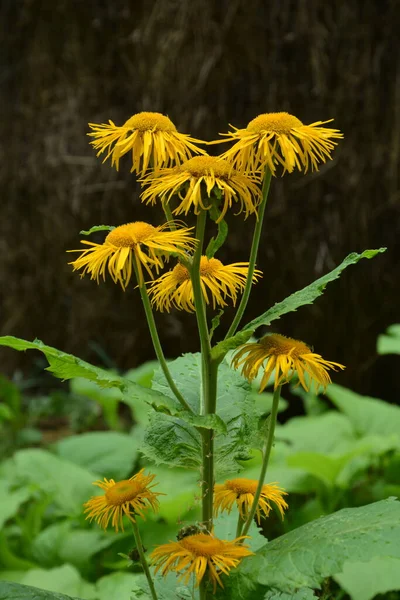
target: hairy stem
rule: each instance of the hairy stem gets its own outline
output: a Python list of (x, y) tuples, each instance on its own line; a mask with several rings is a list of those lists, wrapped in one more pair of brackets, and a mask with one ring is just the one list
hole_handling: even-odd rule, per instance
[(134, 536), (140, 560), (142, 566), (149, 585), (150, 590), (153, 600), (159, 600), (155, 589), (154, 584), (143, 550), (143, 546), (139, 530), (137, 524), (134, 520), (132, 523)]
[[(149, 329), (155, 352), (165, 377), (171, 390), (177, 399), (186, 410), (192, 413), (194, 412), (179, 391), (170, 373), (162, 348), (158, 334), (150, 301), (148, 295), (145, 283), (139, 284), (139, 288), (142, 301)], [(134, 259), (133, 263), (138, 283), (140, 281), (139, 276), (138, 267)]]
[(268, 432), (264, 448), (263, 449), (263, 461), (260, 475), (257, 488), (251, 508), (242, 531), (242, 535), (246, 535), (250, 527), (255, 514), (262, 489), (264, 483), (268, 465), (274, 438), (274, 434), (277, 417), (280, 396), (281, 386), (278, 386), (274, 392)]
[(257, 257), (263, 223), (270, 185), (271, 179), (271, 173), (268, 167), (266, 167), (264, 177), (262, 191), (262, 199), (258, 209), (258, 217), (255, 225), (249, 261), (249, 268), (246, 283), (240, 303), (231, 325), (225, 338), (226, 339), (234, 335), (239, 325), (245, 311), (250, 295), (252, 285), (253, 275), (255, 270)]

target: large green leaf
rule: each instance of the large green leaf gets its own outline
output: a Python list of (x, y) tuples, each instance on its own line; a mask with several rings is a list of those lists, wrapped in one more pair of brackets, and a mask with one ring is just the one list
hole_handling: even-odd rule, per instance
[(324, 578), (329, 577), (341, 572), (346, 562), (369, 561), (376, 557), (385, 557), (400, 558), (400, 503), (392, 498), (359, 508), (350, 508), (341, 510), (328, 516), (317, 519), (270, 542), (257, 552), (256, 558), (245, 559), (235, 573), (230, 584), (233, 588), (245, 580), (247, 585), (272, 587), (288, 593), (303, 587), (318, 588)]
[(8, 582), (0, 581), (0, 600), (83, 600), (76, 597), (73, 598), (64, 594), (51, 592), (35, 587)]
[(360, 395), (336, 384), (331, 384), (327, 390), (327, 394), (331, 400), (337, 407), (341, 411), (349, 418), (352, 423), (354, 428), (359, 435), (368, 435), (366, 434), (387, 436), (392, 435), (400, 437), (400, 408), (378, 399)]
[(334, 577), (344, 590), (351, 596), (352, 600), (371, 600), (378, 594), (384, 594), (390, 591), (400, 591), (400, 561), (398, 558), (384, 557), (377, 557), (368, 562), (351, 562), (345, 563), (342, 572)]
[(294, 293), (281, 302), (277, 303), (267, 311), (246, 325), (242, 331), (254, 330), (262, 325), (267, 326), (273, 321), (280, 318), (284, 314), (295, 311), (300, 307), (307, 304), (312, 304), (316, 298), (322, 295), (325, 290), (326, 285), (338, 278), (345, 269), (349, 266), (356, 263), (363, 258), (371, 259), (380, 253), (384, 252), (387, 248), (379, 248), (381, 249), (367, 250), (360, 254), (354, 253), (348, 255), (340, 265), (308, 286)]
[(268, 591), (262, 600), (315, 600), (316, 597), (313, 590), (309, 588), (303, 588), (290, 594), (276, 590), (272, 590)]
[(124, 572), (116, 572), (100, 578), (96, 584), (96, 600), (131, 600), (129, 599), (135, 600), (140, 598), (140, 600), (146, 600), (151, 598), (147, 582), (145, 579), (144, 575)]
[(12, 481), (25, 484), (30, 483), (34, 485), (36, 489), (49, 494), (59, 509), (68, 514), (80, 514), (82, 510), (82, 504), (92, 496), (94, 491), (92, 484), (98, 478), (97, 475), (73, 463), (58, 457), (45, 450), (39, 449), (30, 449), (17, 451), (13, 457), (7, 460), (2, 466), (3, 473)]
[[(79, 597), (83, 600), (94, 600), (96, 596), (94, 585), (83, 580), (78, 571), (72, 566), (67, 564), (62, 566), (47, 570), (43, 569), (33, 569), (29, 571), (12, 573), (10, 572), (2, 572), (1, 577), (5, 580), (12, 581), (23, 584), (25, 586), (36, 586), (27, 590), (21, 589), (21, 596), (4, 596), (5, 599), (15, 598), (15, 600), (55, 600), (64, 600), (70, 597), (70, 595)], [(0, 599), (2, 599), (1, 592), (5, 583), (0, 583)], [(63, 592), (67, 592), (68, 596), (64, 596)], [(8, 588), (4, 587), (4, 591)]]
[[(225, 363), (221, 363), (219, 371), (217, 398), (217, 417), (210, 420), (210, 425), (216, 431), (215, 441), (217, 468), (220, 473), (240, 469), (237, 460), (247, 458), (257, 432), (257, 420), (250, 386)], [(174, 418), (161, 414), (150, 417), (150, 425), (145, 436), (144, 453), (152, 460), (158, 463), (173, 464), (184, 467), (195, 468), (200, 466), (201, 436), (194, 426), (180, 418)], [(181, 392), (193, 410), (199, 411), (201, 404), (201, 354), (186, 354), (170, 363), (169, 367), (173, 378)], [(153, 380), (153, 388), (164, 396), (170, 393), (164, 376), (160, 370), (155, 373)], [(221, 421), (225, 427), (217, 426)], [(200, 425), (200, 420), (192, 423)]]
[(12, 491), (9, 490), (10, 486), (10, 480), (0, 480), (0, 531), (8, 519), (16, 514), (23, 503), (27, 501), (32, 494), (32, 491), (25, 487), (18, 490)]
[(139, 444), (140, 440), (136, 440), (133, 435), (110, 431), (102, 432), (89, 432), (65, 438), (55, 444), (55, 448), (58, 455), (62, 458), (86, 468), (92, 472), (98, 474), (101, 478), (105, 477), (117, 480), (126, 478), (128, 475), (132, 475), (132, 471), (139, 454)]

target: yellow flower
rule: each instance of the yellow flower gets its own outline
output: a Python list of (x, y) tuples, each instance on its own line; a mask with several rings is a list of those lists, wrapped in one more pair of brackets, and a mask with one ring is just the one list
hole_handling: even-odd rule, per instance
[(69, 252), (81, 252), (81, 256), (70, 264), (77, 270), (83, 268), (82, 276), (87, 273), (99, 283), (100, 276), (104, 281), (107, 266), (110, 275), (115, 283), (120, 283), (123, 289), (127, 287), (132, 275), (134, 261), (139, 274), (139, 285), (143, 285), (143, 278), (142, 265), (146, 270), (151, 278), (153, 278), (152, 268), (158, 272), (164, 265), (163, 255), (167, 257), (172, 253), (184, 256), (186, 252), (190, 252), (197, 241), (190, 237), (190, 231), (194, 228), (182, 228), (171, 231), (169, 223), (156, 227), (144, 222), (138, 221), (119, 226), (112, 230), (107, 236), (103, 244), (99, 244), (84, 240), (81, 242), (91, 247), (87, 249), (73, 250)]
[(321, 385), (325, 390), (331, 380), (327, 370), (345, 369), (343, 365), (325, 360), (318, 354), (312, 352), (310, 348), (303, 342), (277, 334), (268, 334), (257, 343), (249, 343), (242, 346), (234, 357), (232, 364), (236, 369), (242, 366), (242, 375), (250, 381), (255, 379), (261, 366), (267, 361), (264, 367), (264, 373), (260, 386), (260, 393), (264, 390), (273, 371), (275, 368), (275, 376), (274, 389), (289, 381), (295, 371), (304, 390), (309, 391), (305, 378), (305, 372), (314, 383), (316, 392)]
[[(235, 502), (242, 519), (245, 521), (251, 509), (258, 484), (258, 481), (244, 478), (238, 478), (226, 481), (224, 484), (215, 484), (214, 491), (215, 515), (225, 510), (230, 513)], [(284, 510), (289, 507), (283, 497), (286, 493), (275, 483), (263, 485), (256, 511), (256, 518), (258, 523), (260, 523), (262, 513), (268, 516), (271, 509), (271, 502), (277, 506), (283, 520), (284, 517)]]
[(192, 158), (181, 165), (172, 169), (162, 169), (156, 173), (151, 173), (142, 180), (143, 185), (150, 185), (141, 196), (143, 201), (154, 204), (159, 196), (163, 203), (169, 203), (176, 194), (180, 202), (172, 212), (177, 215), (184, 213), (186, 216), (192, 207), (196, 216), (202, 210), (208, 210), (211, 205), (210, 201), (205, 201), (205, 197), (210, 198), (212, 191), (216, 191), (221, 194), (222, 210), (217, 222), (221, 220), (234, 202), (238, 204), (238, 213), (244, 211), (247, 219), (249, 214), (256, 212), (256, 207), (260, 199), (260, 189), (254, 176), (247, 177), (242, 173), (237, 172), (229, 163), (217, 157), (209, 156), (201, 156)]
[(113, 479), (93, 482), (105, 491), (104, 495), (92, 497), (89, 501), (84, 504), (85, 509), (84, 512), (87, 513), (86, 519), (95, 520), (103, 529), (107, 528), (110, 520), (117, 533), (119, 528), (124, 531), (122, 515), (126, 515), (132, 522), (136, 522), (136, 514), (144, 518), (143, 511), (151, 508), (156, 512), (159, 504), (157, 497), (163, 494), (150, 491), (155, 484), (150, 485), (156, 475), (143, 475), (143, 469), (128, 480), (124, 480), (116, 483)]
[(143, 175), (148, 168), (158, 169), (163, 166), (171, 166), (180, 163), (194, 154), (205, 153), (192, 142), (201, 142), (177, 131), (176, 127), (168, 117), (160, 113), (154, 112), (141, 112), (134, 115), (121, 126), (117, 126), (110, 119), (108, 124), (100, 124), (88, 123), (93, 132), (88, 134), (95, 139), (91, 143), (97, 151), (97, 156), (107, 152), (103, 162), (111, 156), (111, 163), (118, 171), (120, 158), (131, 150), (132, 153), (132, 165), (131, 172), (136, 172)]
[(200, 533), (185, 537), (179, 541), (167, 543), (156, 548), (151, 554), (152, 563), (156, 566), (155, 572), (162, 568), (162, 576), (167, 575), (169, 571), (181, 573), (180, 578), (187, 584), (193, 573), (196, 579), (197, 587), (207, 571), (214, 588), (215, 593), (217, 583), (223, 588), (220, 573), (228, 575), (231, 568), (235, 568), (242, 558), (253, 554), (248, 548), (240, 543), (246, 536), (242, 536), (231, 541), (221, 540), (210, 534)]
[[(217, 305), (226, 306), (225, 298), (231, 298), (233, 305), (236, 304), (238, 292), (242, 291), (245, 286), (248, 272), (248, 263), (244, 262), (225, 265), (217, 259), (202, 256), (200, 263), (200, 278), (203, 295), (207, 304), (210, 304), (210, 294), (214, 310)], [(179, 263), (174, 268), (149, 284), (149, 294), (158, 311), (169, 311), (173, 307), (190, 312), (195, 311), (193, 289), (189, 271), (186, 267)], [(263, 274), (257, 269), (253, 275), (253, 284)]]
[(318, 121), (309, 125), (305, 125), (296, 117), (285, 112), (261, 114), (247, 124), (245, 129), (233, 128), (233, 131), (223, 135), (236, 143), (221, 156), (240, 170), (255, 172), (267, 166), (273, 175), (275, 175), (277, 165), (281, 165), (283, 169), (283, 175), (286, 171), (291, 172), (296, 168), (306, 172), (311, 166), (311, 170), (318, 170), (318, 164), (323, 163), (332, 158), (331, 152), (337, 144), (335, 140), (343, 137), (339, 130), (321, 126), (334, 120)]

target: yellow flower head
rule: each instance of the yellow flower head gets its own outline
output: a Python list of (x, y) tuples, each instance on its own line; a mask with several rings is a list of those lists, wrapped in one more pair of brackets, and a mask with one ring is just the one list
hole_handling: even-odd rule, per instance
[(162, 169), (156, 173), (152, 173), (143, 179), (141, 183), (150, 185), (142, 194), (142, 201), (154, 204), (159, 196), (163, 203), (169, 203), (175, 194), (181, 202), (172, 212), (177, 215), (184, 213), (186, 216), (192, 207), (196, 216), (202, 210), (210, 209), (211, 204), (208, 200), (213, 190), (220, 193), (222, 206), (221, 213), (217, 221), (221, 220), (234, 202), (238, 204), (239, 212), (245, 211), (246, 219), (249, 214), (256, 212), (256, 207), (260, 199), (260, 189), (257, 185), (257, 179), (253, 176), (247, 176), (233, 169), (232, 165), (218, 157), (208, 156), (199, 156), (190, 159), (181, 165), (172, 169)]
[(110, 520), (117, 533), (119, 528), (124, 531), (122, 515), (126, 515), (132, 522), (136, 522), (136, 514), (144, 518), (143, 511), (151, 508), (156, 512), (159, 504), (157, 496), (164, 494), (154, 492), (150, 489), (158, 484), (151, 484), (156, 475), (143, 475), (143, 469), (128, 480), (124, 480), (116, 483), (113, 479), (93, 482), (105, 491), (104, 495), (92, 497), (89, 501), (84, 504), (87, 519), (94, 520), (104, 529), (107, 528)]
[[(234, 504), (236, 504), (242, 519), (245, 520), (250, 512), (258, 485), (258, 481), (244, 478), (238, 478), (226, 481), (224, 484), (215, 484), (214, 491), (215, 513), (217, 516), (219, 512), (226, 511), (230, 513)], [(284, 517), (284, 510), (289, 507), (283, 497), (286, 493), (275, 483), (263, 485), (256, 511), (256, 518), (258, 523), (260, 523), (262, 513), (267, 517), (271, 509), (271, 503), (275, 504), (281, 514), (282, 520)]]
[(176, 127), (168, 117), (160, 113), (154, 112), (141, 112), (134, 115), (119, 127), (110, 120), (108, 124), (100, 124), (88, 123), (93, 132), (87, 134), (95, 139), (91, 143), (97, 151), (97, 156), (107, 152), (103, 162), (111, 156), (111, 163), (118, 171), (120, 158), (131, 150), (132, 153), (132, 165), (131, 172), (136, 172), (142, 175), (150, 168), (158, 169), (162, 167), (178, 164), (195, 154), (204, 153), (202, 149), (195, 146), (193, 142), (201, 142), (177, 131)]
[[(245, 286), (248, 272), (248, 263), (244, 262), (225, 265), (217, 259), (202, 256), (200, 263), (200, 278), (203, 295), (207, 304), (211, 301), (214, 309), (218, 305), (223, 307), (227, 305), (225, 298), (231, 298), (233, 305), (236, 304), (238, 292), (242, 291)], [(149, 294), (153, 303), (159, 311), (170, 311), (172, 307), (191, 312), (195, 311), (193, 289), (189, 271), (186, 267), (179, 263), (174, 268), (149, 284)], [(253, 275), (253, 283), (256, 283), (258, 278), (262, 276), (262, 272), (257, 269)]]
[(124, 290), (128, 284), (132, 275), (133, 265), (137, 268), (139, 276), (139, 285), (143, 285), (143, 278), (142, 265), (146, 270), (151, 278), (153, 278), (152, 268), (158, 272), (164, 265), (163, 256), (167, 257), (172, 253), (184, 256), (186, 252), (192, 251), (196, 241), (190, 235), (192, 228), (182, 228), (171, 231), (168, 223), (156, 227), (144, 222), (138, 221), (119, 226), (112, 230), (107, 236), (103, 244), (99, 244), (84, 240), (81, 242), (90, 247), (87, 249), (73, 250), (69, 252), (81, 252), (81, 256), (72, 263), (74, 270), (83, 269), (82, 276), (87, 273), (98, 282), (100, 277), (105, 278), (106, 269), (108, 264), (108, 271), (115, 283), (120, 283)]
[(233, 128), (233, 131), (223, 135), (236, 143), (221, 156), (240, 170), (254, 172), (267, 166), (275, 176), (277, 164), (283, 166), (283, 175), (286, 171), (290, 173), (296, 168), (305, 172), (309, 169), (318, 171), (318, 164), (323, 163), (332, 158), (331, 153), (337, 143), (335, 140), (343, 137), (339, 130), (321, 126), (334, 120), (318, 121), (309, 125), (305, 125), (296, 117), (285, 112), (261, 114), (247, 124), (245, 129)]
[(261, 366), (267, 361), (264, 367), (264, 373), (260, 386), (260, 393), (264, 390), (273, 371), (275, 368), (275, 376), (274, 389), (289, 381), (296, 371), (300, 383), (305, 390), (309, 390), (305, 377), (305, 372), (314, 383), (316, 392), (321, 385), (325, 390), (331, 380), (327, 370), (345, 369), (343, 365), (325, 360), (318, 354), (312, 352), (310, 348), (303, 342), (277, 334), (268, 334), (257, 343), (249, 343), (242, 346), (236, 354), (232, 362), (235, 369), (242, 367), (242, 375), (250, 381), (254, 380)]
[(248, 548), (240, 543), (246, 536), (239, 537), (231, 541), (221, 540), (210, 534), (200, 533), (185, 537), (179, 541), (167, 543), (156, 548), (151, 554), (152, 563), (156, 566), (155, 572), (162, 568), (162, 576), (167, 575), (169, 571), (181, 573), (180, 578), (187, 584), (193, 573), (196, 579), (197, 587), (207, 571), (214, 588), (215, 593), (217, 583), (223, 587), (220, 577), (221, 572), (228, 575), (231, 568), (235, 568), (242, 558), (253, 554)]

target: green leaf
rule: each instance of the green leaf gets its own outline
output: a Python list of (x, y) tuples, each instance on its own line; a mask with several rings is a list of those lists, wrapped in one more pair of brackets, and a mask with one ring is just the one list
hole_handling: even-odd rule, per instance
[(12, 458), (3, 463), (2, 470), (11, 481), (32, 484), (39, 490), (49, 494), (60, 509), (68, 514), (82, 514), (82, 504), (92, 496), (94, 490), (92, 484), (98, 478), (97, 475), (79, 466), (58, 457), (45, 450), (39, 449), (31, 449), (17, 451)]
[(211, 355), (213, 360), (217, 362), (221, 362), (229, 351), (234, 350), (239, 346), (246, 343), (252, 335), (253, 331), (244, 331), (244, 330), (237, 333), (233, 336), (222, 341), (212, 348)]
[[(225, 220), (223, 219), (217, 224), (218, 230), (216, 238), (212, 237), (208, 245), (205, 253), (208, 259), (212, 258), (219, 249), (224, 243), (228, 234), (228, 226)], [(210, 215), (213, 220), (216, 221), (220, 215), (219, 211), (215, 206), (210, 209)]]
[[(216, 431), (215, 442), (218, 472), (237, 471), (240, 467), (237, 460), (249, 458), (249, 453), (256, 436), (258, 422), (255, 411), (250, 386), (234, 371), (226, 363), (222, 363), (219, 370), (217, 400), (217, 416), (187, 418), (187, 414), (177, 413), (178, 418), (172, 418), (161, 414), (152, 416), (145, 436), (143, 452), (152, 460), (159, 463), (195, 468), (200, 467), (201, 443), (200, 435), (193, 425), (205, 427), (207, 424)], [(186, 354), (170, 363), (169, 367), (173, 378), (182, 394), (193, 409), (198, 412), (201, 404), (201, 354)], [(156, 391), (162, 392), (164, 397), (170, 392), (161, 370), (154, 374), (153, 386)], [(224, 422), (224, 427), (219, 425)]]
[(347, 593), (351, 596), (352, 600), (371, 600), (378, 594), (385, 594), (390, 591), (399, 591), (400, 587), (400, 561), (398, 558), (384, 557), (377, 557), (368, 562), (346, 562), (341, 573), (337, 574), (334, 578)]
[(77, 377), (83, 377), (90, 380), (95, 381), (98, 385), (106, 387), (124, 387), (124, 380), (116, 374), (92, 365), (70, 354), (65, 353), (50, 346), (45, 345), (39, 339), (32, 342), (11, 336), (2, 336), (0, 339), (0, 345), (7, 346), (19, 351), (24, 351), (28, 349), (40, 350), (46, 357), (49, 363), (47, 369), (57, 377), (65, 380)]
[[(214, 533), (217, 538), (224, 540), (232, 540), (236, 538), (236, 531), (238, 520), (238, 514), (236, 510), (232, 510), (229, 514), (225, 512), (219, 515), (218, 517), (214, 522)], [(248, 531), (249, 539), (245, 540), (245, 544), (249, 547), (252, 552), (254, 552), (263, 546), (266, 542), (266, 538), (261, 533), (254, 520), (253, 521)]]
[(103, 478), (103, 477), (112, 478), (117, 480), (124, 479), (132, 474), (132, 471), (139, 454), (139, 440), (135, 440), (133, 436), (117, 432), (107, 431), (105, 432), (90, 432), (65, 438), (55, 444), (55, 449), (58, 455), (62, 458), (70, 461), (87, 469)]
[(308, 473), (315, 476), (329, 486), (334, 485), (341, 472), (346, 465), (353, 457), (354, 453), (346, 454), (342, 456), (336, 457), (310, 452), (301, 452), (288, 457), (287, 462), (288, 466), (299, 468)]
[(376, 557), (385, 557), (400, 558), (400, 503), (391, 498), (359, 508), (349, 508), (341, 510), (328, 516), (317, 519), (270, 542), (257, 552), (257, 561), (253, 558), (245, 559), (236, 571), (236, 578), (248, 578), (252, 583), (268, 587), (275, 587), (282, 591), (287, 592), (304, 587), (318, 588), (324, 578), (332, 576), (341, 572), (346, 562), (369, 561)]
[(246, 325), (242, 331), (249, 331), (253, 332), (262, 325), (268, 326), (273, 321), (280, 318), (284, 314), (295, 311), (300, 307), (307, 304), (312, 304), (316, 298), (322, 295), (325, 290), (326, 285), (339, 277), (344, 270), (349, 266), (356, 263), (363, 258), (371, 259), (378, 254), (386, 251), (386, 247), (374, 250), (366, 250), (360, 254), (354, 253), (348, 255), (340, 265), (327, 274), (320, 278), (301, 290), (294, 293), (281, 302), (277, 303), (267, 311)]
[(375, 398), (360, 395), (336, 384), (331, 384), (327, 390), (327, 395), (337, 408), (341, 411), (349, 418), (355, 429), (358, 435), (376, 434), (386, 436), (393, 435), (400, 436), (400, 408), (396, 406)]
[(97, 225), (99, 226), (93, 226), (88, 230), (82, 230), (81, 229), (80, 234), (85, 235), (89, 235), (95, 232), (102, 231), (110, 231), (116, 228), (114, 227), (116, 226), (101, 225)]
[(83, 600), (75, 597), (73, 598), (64, 594), (54, 593), (35, 587), (2, 581), (0, 581), (0, 600)]
[[(2, 573), (2, 578), (10, 580), (17, 577), (18, 583), (22, 583), (25, 586), (35, 586), (35, 588), (31, 588), (26, 592), (27, 596), (15, 596), (15, 600), (21, 600), (24, 598), (31, 600), (63, 600), (77, 596), (84, 600), (91, 600), (96, 598), (94, 586), (83, 580), (77, 570), (72, 565), (63, 565), (63, 566), (48, 570), (42, 569), (34, 569), (21, 573)], [(1, 594), (4, 584), (0, 583), (0, 599), (2, 598)], [(25, 593), (23, 586), (20, 592)], [(69, 596), (65, 596), (62, 592), (66, 592)], [(9, 600), (12, 596), (4, 596)], [(53, 591), (53, 595), (48, 593)], [(43, 588), (38, 590), (37, 588)]]
[(146, 600), (151, 598), (147, 582), (142, 574), (136, 574), (120, 572), (116, 572), (100, 578), (96, 584), (96, 600), (112, 600), (114, 599), (123, 600), (135, 599)]
[(389, 354), (400, 354), (400, 324), (394, 324), (387, 328), (386, 335), (379, 335), (377, 342), (377, 350), (378, 354), (382, 355)]
[(6, 480), (0, 480), (0, 530), (1, 530), (6, 521), (15, 515), (19, 511), (20, 506), (28, 500), (32, 494), (32, 490), (28, 490), (26, 487), (15, 491), (10, 491), (10, 482)]
[(288, 594), (288, 593), (277, 591), (279, 590), (269, 590), (264, 597), (263, 600), (315, 600), (316, 597), (313, 590), (309, 588), (302, 588), (293, 593)]

